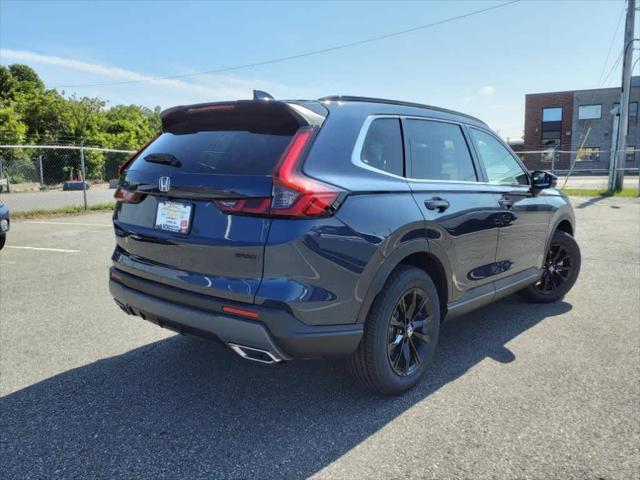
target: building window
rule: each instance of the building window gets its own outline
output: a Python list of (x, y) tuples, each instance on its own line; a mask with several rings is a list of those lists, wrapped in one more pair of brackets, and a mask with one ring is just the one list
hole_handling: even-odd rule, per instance
[[(629, 117), (630, 121), (631, 119), (635, 120), (637, 118), (638, 112), (638, 102), (630, 102), (629, 105)], [(619, 105), (621, 105), (617, 102), (612, 104), (612, 113), (615, 115), (617, 112), (619, 115)]]
[(553, 163), (557, 158), (557, 150), (559, 150), (559, 145), (551, 145), (551, 146), (547, 144), (543, 150), (540, 155), (540, 161), (543, 163)]
[(628, 145), (626, 149), (626, 163), (630, 163), (635, 161), (635, 146), (631, 145)]
[(542, 122), (560, 122), (562, 119), (562, 107), (554, 107), (552, 108), (543, 108), (542, 113)]
[(576, 161), (583, 162), (595, 162), (599, 160), (600, 156), (600, 147), (584, 147), (577, 150)]
[(578, 120), (595, 119), (600, 119), (601, 117), (602, 105), (582, 105), (578, 107)]
[(559, 148), (562, 135), (562, 113), (563, 109), (560, 107), (553, 107), (551, 108), (543, 108), (542, 113), (541, 136), (541, 144), (548, 148)]

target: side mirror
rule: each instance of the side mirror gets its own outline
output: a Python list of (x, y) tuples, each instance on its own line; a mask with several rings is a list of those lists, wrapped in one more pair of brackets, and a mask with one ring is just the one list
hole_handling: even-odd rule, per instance
[(545, 171), (535, 171), (532, 173), (533, 183), (533, 188), (539, 190), (550, 188), (555, 188), (557, 184), (557, 177), (553, 174), (549, 172)]

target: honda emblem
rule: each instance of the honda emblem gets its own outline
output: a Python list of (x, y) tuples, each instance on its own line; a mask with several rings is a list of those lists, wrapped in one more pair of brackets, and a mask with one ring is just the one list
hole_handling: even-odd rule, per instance
[(170, 177), (162, 176), (163, 177), (159, 177), (159, 184), (158, 182), (160, 192), (168, 192), (170, 189)]

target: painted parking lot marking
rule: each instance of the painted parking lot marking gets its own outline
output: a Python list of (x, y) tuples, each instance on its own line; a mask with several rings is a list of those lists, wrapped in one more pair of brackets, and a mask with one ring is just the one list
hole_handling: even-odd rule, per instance
[(80, 253), (80, 250), (63, 249), (57, 248), (35, 247), (23, 246), (10, 246), (10, 245), (5, 248), (15, 249), (19, 249), (39, 251), (57, 252), (62, 253)]
[(108, 227), (112, 227), (112, 224), (88, 223), (68, 222), (46, 221), (28, 221), (27, 224), (32, 224), (55, 225), (62, 225), (85, 226), (91, 226)]

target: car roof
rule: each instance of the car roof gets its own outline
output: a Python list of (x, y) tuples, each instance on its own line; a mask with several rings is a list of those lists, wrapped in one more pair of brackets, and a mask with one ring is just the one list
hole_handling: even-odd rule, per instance
[(453, 120), (488, 128), (488, 124), (477, 118), (467, 114), (439, 107), (418, 103), (387, 99), (353, 96), (336, 95), (323, 97), (317, 100), (330, 109), (336, 105), (343, 105), (347, 103), (352, 103), (357, 109), (372, 109), (384, 107), (385, 113), (389, 113), (393, 111), (398, 114), (413, 115), (436, 114), (432, 116), (440, 118)]

